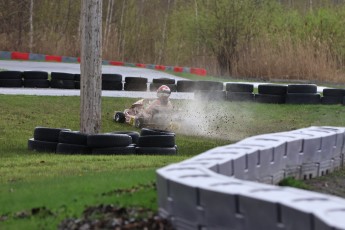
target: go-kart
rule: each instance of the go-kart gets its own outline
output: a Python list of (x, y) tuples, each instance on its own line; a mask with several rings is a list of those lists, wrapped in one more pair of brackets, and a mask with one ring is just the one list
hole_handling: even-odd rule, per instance
[(123, 123), (127, 123), (137, 128), (142, 128), (146, 127), (159, 129), (166, 130), (176, 130), (179, 126), (177, 122), (178, 118), (174, 115), (174, 111), (165, 107), (157, 107), (153, 109), (152, 113), (148, 114), (145, 113), (145, 108), (153, 101), (149, 99), (141, 99), (133, 104), (130, 108), (124, 110), (123, 112), (119, 111), (115, 111), (113, 118), (115, 122)]

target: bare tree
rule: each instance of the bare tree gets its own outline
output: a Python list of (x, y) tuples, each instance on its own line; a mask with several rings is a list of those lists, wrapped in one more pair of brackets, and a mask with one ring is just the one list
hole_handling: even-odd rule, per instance
[(102, 33), (102, 0), (84, 0), (82, 3), (82, 22), (81, 45), (81, 81), (80, 94), (81, 98), (80, 121), (80, 131), (83, 133), (91, 134), (99, 132), (101, 127), (101, 91), (102, 51), (102, 45), (101, 41)]
[(121, 54), (121, 60), (124, 60), (125, 46), (125, 38), (126, 38), (123, 31), (124, 29), (123, 25), (124, 17), (124, 13), (126, 9), (126, 0), (124, 0), (122, 4), (121, 16), (120, 21), (120, 29), (119, 40), (118, 45), (119, 43), (118, 50), (118, 54)]
[(162, 62), (164, 50), (166, 46), (167, 32), (167, 26), (168, 20), (170, 9), (170, 0), (168, 0), (167, 3), (167, 10), (164, 21), (162, 32), (162, 40), (161, 45), (159, 50), (158, 59), (158, 63), (161, 64)]
[(105, 24), (106, 23), (104, 31), (103, 46), (106, 47), (107, 47), (108, 43), (108, 40), (110, 36), (111, 28), (111, 24), (113, 12), (113, 8), (114, 2), (113, 0), (109, 0), (108, 5), (107, 13), (106, 18)]
[(32, 52), (33, 44), (33, 35), (34, 31), (33, 22), (33, 9), (34, 1), (32, 0), (30, 0), (30, 12), (29, 21), (30, 27), (29, 38), (30, 36), (29, 41), (29, 51)]

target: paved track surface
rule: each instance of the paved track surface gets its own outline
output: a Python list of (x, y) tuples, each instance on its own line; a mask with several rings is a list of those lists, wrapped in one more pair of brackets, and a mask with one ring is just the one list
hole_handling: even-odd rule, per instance
[[(80, 73), (80, 64), (70, 63), (41, 62), (21, 61), (10, 61), (0, 60), (0, 69), (12, 70), (23, 71), (30, 71), (34, 70), (38, 71), (55, 72), (78, 73)], [(102, 65), (102, 73), (115, 73), (122, 74), (124, 78), (128, 76), (135, 77), (144, 77), (149, 79), (147, 80), (151, 83), (153, 78), (173, 78), (177, 80), (181, 80), (184, 79), (164, 72), (143, 68), (118, 66)]]
[[(50, 89), (52, 88), (44, 89), (22, 88), (0, 88), (0, 94), (13, 95), (27, 95), (50, 96), (80, 96), (80, 90), (76, 89)], [(156, 92), (149, 92), (127, 91), (110, 91), (102, 90), (102, 96), (107, 97), (116, 97), (139, 98), (156, 98)], [(170, 99), (194, 99), (194, 93), (180, 93), (172, 92)]]
[[(57, 72), (76, 73), (80, 73), (80, 64), (70, 63), (41, 62), (23, 61), (12, 61), (0, 60), (0, 69), (23, 71), (37, 70), (35, 71)], [(176, 80), (182, 80), (185, 78), (178, 77), (164, 72), (143, 68), (118, 66), (102, 65), (102, 73), (115, 73), (120, 74), (124, 77), (130, 76), (135, 77), (142, 77), (147, 78), (149, 83), (152, 82), (152, 78), (172, 78)], [(59, 96), (79, 96), (80, 94), (79, 90), (50, 89), (10, 88), (0, 88), (0, 94), (25, 95), (36, 95)], [(121, 97), (144, 98), (150, 98), (155, 97), (155, 92), (140, 92), (118, 91), (102, 91), (102, 96), (109, 97)], [(194, 97), (193, 93), (172, 93), (171, 99), (193, 99)], [(256, 87), (260, 84), (266, 84), (268, 83), (252, 82), (248, 82)], [(325, 87), (318, 86), (318, 92), (322, 92)]]
[[(40, 62), (16, 61), (10, 61), (0, 60), (0, 69), (23, 71), (30, 71), (34, 70), (38, 71), (55, 72), (80, 73), (80, 64), (68, 63)], [(148, 82), (152, 82), (152, 78), (172, 78), (176, 80), (183, 80), (183, 78), (159, 71), (149, 69), (118, 66), (108, 66), (102, 65), (102, 73), (117, 73), (123, 75), (123, 77), (129, 76), (136, 77), (143, 77), (148, 79)], [(17, 95), (24, 95), (69, 96), (79, 96), (81, 92), (77, 89), (75, 90), (57, 89), (50, 89), (52, 88), (44, 89), (20, 88), (0, 88), (0, 94)], [(124, 91), (108, 91), (102, 90), (102, 96), (109, 97), (120, 97), (143, 98), (156, 98), (156, 92), (146, 92)], [(171, 98), (174, 99), (194, 99), (194, 93), (172, 93)]]

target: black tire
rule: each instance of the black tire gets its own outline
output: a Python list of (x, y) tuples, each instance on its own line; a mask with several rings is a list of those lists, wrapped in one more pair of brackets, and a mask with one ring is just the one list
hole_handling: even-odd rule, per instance
[(176, 155), (177, 153), (177, 148), (175, 147), (164, 148), (158, 147), (136, 147), (136, 154), (145, 155)]
[(87, 145), (87, 134), (81, 133), (78, 131), (61, 131), (59, 135), (59, 143), (73, 144), (80, 145)]
[(224, 101), (226, 97), (226, 91), (216, 90), (196, 90), (194, 93), (194, 99), (200, 100), (215, 101)]
[(128, 146), (132, 143), (132, 139), (129, 135), (125, 134), (116, 134), (107, 133), (103, 134), (94, 134), (88, 135), (87, 140), (87, 144), (89, 147), (96, 148), (100, 148), (117, 147), (121, 147)]
[(51, 88), (70, 89), (75, 89), (75, 81), (73, 80), (56, 80), (52, 79), (50, 84), (51, 86)]
[(285, 85), (266, 84), (261, 84), (259, 85), (258, 86), (258, 94), (276, 95), (286, 95), (287, 93), (287, 86)]
[(140, 136), (144, 136), (159, 135), (174, 135), (175, 137), (175, 133), (173, 132), (168, 131), (164, 130), (157, 129), (143, 128), (142, 127), (140, 134)]
[(149, 135), (147, 136), (140, 136), (138, 142), (137, 146), (140, 147), (174, 147), (175, 145), (175, 136), (173, 135)]
[(195, 90), (215, 90), (222, 91), (224, 87), (224, 86), (223, 82), (209, 81), (197, 81), (195, 85)]
[(80, 81), (80, 74), (74, 74), (74, 80), (76, 81)]
[(24, 71), (23, 74), (23, 78), (26, 79), (48, 79), (48, 72), (42, 71)]
[(288, 85), (288, 89), (287, 93), (292, 94), (316, 94), (317, 92), (317, 86), (314, 84), (291, 84), (293, 85)]
[(24, 79), (23, 84), (24, 87), (27, 88), (49, 88), (50, 86), (50, 81), (45, 79)]
[(144, 125), (144, 119), (142, 118), (136, 118), (134, 122), (134, 126), (137, 128), (142, 128)]
[(254, 88), (253, 84), (239, 83), (226, 83), (225, 88), (226, 91), (237, 93), (252, 93), (254, 89)]
[(29, 150), (33, 150), (39, 152), (47, 152), (54, 153), (56, 152), (57, 144), (59, 143), (55, 142), (48, 142), (44, 141), (34, 140), (34, 138), (32, 138), (28, 140), (28, 148)]
[[(163, 85), (162, 83), (152, 83), (149, 85), (149, 89), (152, 93), (152, 91), (157, 91), (158, 88)], [(169, 87), (171, 91), (172, 92), (176, 92), (176, 86), (175, 84), (163, 84), (165, 85)]]
[(179, 80), (178, 82), (177, 80), (176, 86), (177, 92), (194, 92), (195, 90), (195, 86), (196, 82), (195, 81), (185, 80)]
[(0, 87), (13, 88), (18, 88), (23, 86), (23, 80), (21, 79), (0, 79)]
[(80, 89), (80, 81), (75, 81), (75, 89)]
[(117, 90), (119, 91), (123, 89), (123, 85), (121, 81), (116, 81), (102, 80), (102, 90)]
[(69, 144), (63, 143), (59, 143), (57, 144), (56, 153), (65, 154), (90, 154), (91, 152), (91, 148), (87, 147), (89, 146), (81, 145)]
[(125, 83), (130, 83), (142, 85), (140, 84), (145, 84), (149, 81), (148, 80), (147, 78), (137, 77), (125, 77)]
[(120, 123), (124, 123), (125, 121), (125, 114), (122, 112), (116, 112), (114, 116), (114, 121)]
[(323, 89), (323, 96), (341, 97), (344, 97), (345, 95), (345, 89), (340, 89), (326, 88), (328, 89)]
[(52, 79), (57, 80), (73, 80), (74, 82), (75, 78), (75, 74), (68, 73), (58, 72), (51, 72), (51, 79), (54, 80)]
[(138, 84), (136, 83), (124, 83), (124, 90), (127, 91), (147, 91), (147, 84), (145, 83)]
[(122, 75), (120, 74), (102, 74), (102, 81), (109, 81), (122, 82)]
[(322, 104), (326, 104), (330, 105), (335, 104), (342, 104), (343, 102), (343, 98), (345, 97), (333, 96), (323, 96), (321, 99)]
[(132, 139), (132, 143), (135, 144), (139, 143), (138, 142), (138, 138), (139, 140), (140, 134), (138, 132), (132, 131), (115, 131), (110, 133), (115, 134), (125, 134), (129, 135)]
[(121, 147), (103, 148), (93, 148), (92, 150), (92, 154), (103, 155), (124, 155), (135, 154), (136, 152), (135, 146), (133, 145), (129, 145), (131, 146)]
[(321, 103), (321, 99), (320, 94), (302, 93), (288, 93), (286, 96), (286, 104), (319, 104)]
[(171, 85), (169, 84), (175, 85), (175, 79), (169, 78), (154, 78), (152, 81), (152, 83), (162, 84), (167, 85)]
[(232, 92), (228, 91), (226, 94), (226, 100), (231, 101), (243, 101), (250, 102), (254, 101), (254, 94), (249, 92)]
[(61, 131), (70, 131), (70, 129), (56, 128), (38, 127), (37, 126), (34, 130), (34, 138), (35, 140), (51, 142), (59, 142), (59, 135)]
[(0, 79), (22, 79), (22, 72), (18, 71), (0, 71)]
[(286, 96), (284, 95), (277, 95), (261, 94), (256, 94), (255, 97), (255, 101), (259, 103), (265, 103), (280, 104), (284, 104), (285, 102)]

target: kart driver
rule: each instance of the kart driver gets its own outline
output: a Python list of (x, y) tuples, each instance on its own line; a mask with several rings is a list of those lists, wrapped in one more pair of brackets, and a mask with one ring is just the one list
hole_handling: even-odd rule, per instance
[(172, 110), (173, 108), (172, 104), (169, 99), (171, 92), (170, 88), (164, 84), (157, 89), (157, 96), (158, 98), (148, 105), (147, 108), (144, 109), (143, 113), (144, 117), (149, 117), (153, 115), (155, 111), (159, 110), (157, 109)]

